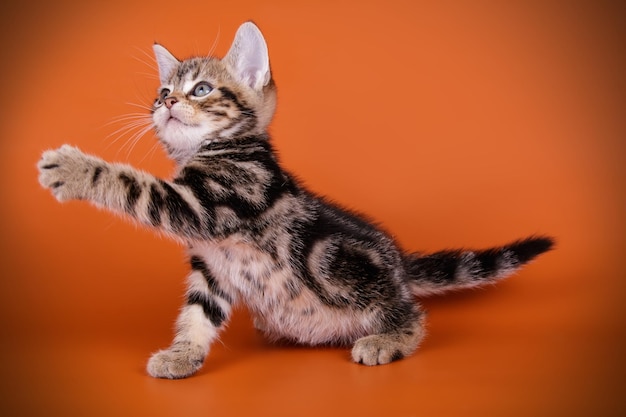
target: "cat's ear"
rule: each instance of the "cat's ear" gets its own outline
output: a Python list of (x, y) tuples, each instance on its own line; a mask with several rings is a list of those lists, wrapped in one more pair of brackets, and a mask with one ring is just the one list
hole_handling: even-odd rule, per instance
[(153, 46), (153, 50), (155, 55), (158, 67), (159, 72), (159, 76), (161, 84), (166, 84), (173, 71), (180, 63), (167, 49), (160, 45), (155, 43)]
[(271, 78), (267, 45), (258, 27), (253, 22), (246, 22), (240, 26), (236, 33), (234, 41), (224, 59), (224, 60), (241, 82), (256, 90), (260, 90), (269, 83)]

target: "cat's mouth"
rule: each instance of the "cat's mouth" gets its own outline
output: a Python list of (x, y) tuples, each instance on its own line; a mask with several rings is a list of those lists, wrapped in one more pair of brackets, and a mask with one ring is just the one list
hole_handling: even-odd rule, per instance
[(191, 126), (193, 126), (189, 124), (184, 122), (176, 117), (172, 115), (170, 115), (166, 122), (166, 125), (169, 125), (173, 123), (174, 125)]

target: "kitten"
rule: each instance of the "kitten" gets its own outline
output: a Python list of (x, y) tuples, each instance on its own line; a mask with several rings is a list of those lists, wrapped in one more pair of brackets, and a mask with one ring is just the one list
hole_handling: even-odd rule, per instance
[(224, 59), (200, 57), (179, 61), (162, 46), (154, 45), (161, 83), (152, 111), (153, 127), (170, 157), (177, 162), (176, 176), (168, 182), (126, 165), (109, 163), (67, 145), (44, 153), (38, 165), (41, 185), (49, 189), (59, 201), (82, 199), (152, 227), (188, 245), (191, 270), (185, 304), (178, 317), (176, 334), (170, 348), (153, 354), (146, 369), (155, 378), (185, 378), (200, 369), (211, 345), (227, 321), (234, 303), (243, 302), (255, 318), (255, 325), (271, 339), (281, 339), (309, 345), (352, 345), (352, 360), (367, 365), (385, 364), (414, 353), (424, 336), (424, 313), (414, 297), (491, 283), (509, 275), (554, 244), (549, 237), (532, 237), (500, 247), (481, 251), (455, 250), (426, 255), (404, 253), (389, 235), (359, 215), (347, 211), (305, 189), (280, 166), (266, 130), (275, 111), (276, 91), (271, 75), (266, 43), (259, 29), (250, 21), (239, 27), (232, 45)]

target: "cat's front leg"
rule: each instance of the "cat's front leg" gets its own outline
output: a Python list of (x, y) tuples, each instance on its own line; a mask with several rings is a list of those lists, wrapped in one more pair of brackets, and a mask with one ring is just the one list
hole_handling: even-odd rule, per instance
[(58, 149), (44, 152), (38, 164), (38, 168), (40, 172), (39, 181), (42, 186), (50, 189), (53, 195), (60, 201), (65, 201), (75, 199), (85, 199), (87, 198), (95, 176), (100, 174), (104, 161), (92, 156), (86, 155), (76, 148), (68, 145), (64, 145)]
[(211, 343), (215, 340), (229, 318), (232, 304), (235, 298), (218, 285), (202, 258), (198, 256), (192, 256), (191, 260), (192, 272), (189, 276), (186, 302), (181, 311), (177, 320), (176, 335), (170, 348), (154, 353), (147, 364), (147, 371), (151, 376), (159, 378), (177, 379), (187, 377), (193, 374), (202, 366), (203, 362), (209, 351)]
[(192, 189), (186, 185), (163, 180), (125, 164), (107, 162), (97, 157), (85, 154), (78, 149), (64, 144), (61, 148), (44, 152), (38, 164), (40, 182), (43, 187), (48, 188), (59, 201), (76, 199), (89, 201), (97, 206), (129, 217), (145, 225), (159, 229), (177, 239), (185, 239), (206, 238), (209, 234), (205, 226), (210, 222), (203, 205), (199, 202)]
[(195, 303), (184, 306), (177, 320), (177, 334), (171, 346), (167, 349), (161, 350), (153, 354), (148, 362), (147, 369), (148, 374), (156, 378), (179, 379), (190, 376), (200, 369), (209, 351), (211, 342), (215, 339), (221, 326), (216, 326), (207, 316), (201, 304)]

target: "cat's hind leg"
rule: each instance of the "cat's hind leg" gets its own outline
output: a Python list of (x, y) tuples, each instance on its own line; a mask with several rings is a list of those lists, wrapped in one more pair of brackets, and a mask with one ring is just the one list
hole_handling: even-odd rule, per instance
[(176, 335), (171, 346), (167, 349), (156, 352), (148, 362), (147, 371), (152, 377), (174, 379), (185, 378), (195, 373), (202, 365), (211, 345), (229, 317), (233, 299), (217, 287), (204, 263), (198, 258), (192, 258), (192, 266), (194, 270), (189, 277), (189, 286), (186, 298), (186, 303), (183, 307), (177, 320)]
[(377, 334), (369, 335), (356, 340), (352, 350), (352, 358), (355, 362), (369, 366), (386, 364), (401, 359), (410, 355), (416, 350), (425, 335), (424, 324), (425, 314), (421, 311), (418, 316), (405, 326), (388, 332)]

